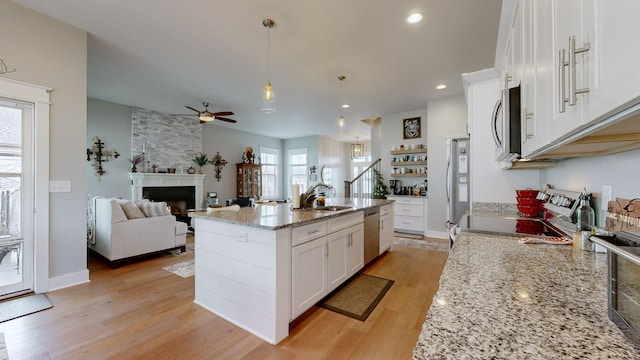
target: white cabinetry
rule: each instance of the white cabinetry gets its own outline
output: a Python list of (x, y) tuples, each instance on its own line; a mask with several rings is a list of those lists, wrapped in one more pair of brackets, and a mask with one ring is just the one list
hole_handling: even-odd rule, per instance
[(327, 237), (326, 235), (292, 248), (292, 319), (297, 317), (324, 297), (327, 293), (327, 269), (326, 252)]
[(328, 220), (294, 228), (292, 232), (292, 302), (291, 319), (296, 318), (353, 275), (364, 266), (364, 236), (363, 211), (355, 213), (341, 216)]
[(390, 199), (395, 200), (394, 209), (394, 229), (400, 231), (424, 234), (427, 228), (426, 223), (427, 213), (426, 198), (420, 197), (387, 197)]
[(598, 119), (612, 110), (623, 108), (630, 102), (637, 101), (640, 94), (640, 46), (638, 46), (638, 14), (640, 14), (640, 0), (598, 0), (596, 9), (597, 23), (596, 33), (597, 37), (597, 46), (595, 50), (598, 56), (594, 78), (595, 85), (590, 92), (590, 99), (587, 110), (590, 119)]
[[(555, 140), (583, 126), (588, 121), (585, 112), (586, 104), (589, 100), (589, 95), (587, 91), (595, 86), (593, 77), (595, 60), (594, 7), (594, 0), (553, 0), (552, 16), (546, 18), (543, 14), (538, 18), (541, 26), (551, 26), (553, 30), (553, 44), (555, 52), (556, 85), (554, 90), (556, 103), (555, 120), (550, 124), (550, 141)], [(553, 24), (546, 24), (552, 18)]]
[(391, 209), (391, 205), (385, 205), (380, 208), (380, 213), (379, 244), (379, 254), (381, 254), (385, 251), (390, 249), (392, 244), (393, 236), (393, 215)]
[(329, 234), (327, 239), (328, 245), (328, 287), (327, 291), (330, 292), (353, 275), (364, 266), (364, 253), (364, 239), (363, 224), (360, 224)]

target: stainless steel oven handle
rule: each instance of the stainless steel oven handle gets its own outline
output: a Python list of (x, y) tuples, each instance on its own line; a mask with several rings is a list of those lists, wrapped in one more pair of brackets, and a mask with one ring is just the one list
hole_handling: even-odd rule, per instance
[(637, 265), (640, 265), (640, 257), (634, 254), (629, 252), (618, 246), (612, 244), (606, 241), (595, 236), (591, 236), (590, 239), (592, 242), (600, 245), (606, 248), (607, 250), (612, 252)]

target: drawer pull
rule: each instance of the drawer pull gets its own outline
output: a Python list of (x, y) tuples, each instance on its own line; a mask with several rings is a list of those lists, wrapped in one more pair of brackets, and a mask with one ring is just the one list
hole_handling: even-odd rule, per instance
[(307, 234), (308, 235), (310, 235), (320, 232), (320, 229), (313, 229), (315, 230), (308, 231)]

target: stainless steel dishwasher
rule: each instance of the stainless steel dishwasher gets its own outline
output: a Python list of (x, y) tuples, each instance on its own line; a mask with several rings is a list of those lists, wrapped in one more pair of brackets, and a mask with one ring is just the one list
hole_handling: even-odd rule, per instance
[(371, 260), (375, 259), (379, 254), (379, 220), (380, 216), (379, 207), (369, 209), (365, 209), (364, 214), (364, 265), (368, 264)]

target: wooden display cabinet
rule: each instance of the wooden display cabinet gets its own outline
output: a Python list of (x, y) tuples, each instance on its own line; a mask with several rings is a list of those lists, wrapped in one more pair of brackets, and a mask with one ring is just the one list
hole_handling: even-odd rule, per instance
[(262, 191), (261, 186), (262, 185), (261, 178), (261, 165), (257, 164), (241, 163), (236, 164), (237, 170), (237, 197), (247, 197), (257, 199), (261, 196)]

